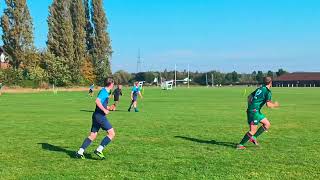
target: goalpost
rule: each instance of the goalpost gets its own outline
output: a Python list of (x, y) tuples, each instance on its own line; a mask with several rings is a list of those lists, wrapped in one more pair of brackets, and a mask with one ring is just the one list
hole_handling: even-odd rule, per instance
[[(180, 68), (185, 67), (182, 72), (177, 69), (179, 69), (177, 63), (176, 65), (175, 63), (173, 68), (168, 68), (169, 70), (171, 69), (175, 70), (173, 72), (173, 78), (171, 75), (171, 78), (167, 79), (165, 79), (169, 77), (164, 77), (162, 76), (162, 72), (160, 69), (159, 74), (159, 78), (155, 78), (154, 82), (153, 83), (159, 84), (161, 88), (161, 89), (166, 90), (171, 90), (178, 87), (178, 83), (182, 83), (188, 87), (186, 88), (190, 88), (190, 82), (192, 81), (190, 78), (190, 63), (189, 65), (188, 63), (186, 68), (185, 65), (181, 65)], [(184, 72), (184, 78), (180, 79), (178, 78), (181, 78), (181, 73)], [(167, 69), (166, 67), (165, 69)], [(159, 80), (159, 83), (158, 82)]]
[(187, 68), (187, 77), (183, 79), (179, 80), (177, 80), (177, 66), (175, 63), (175, 79), (174, 77), (175, 89), (177, 86), (177, 82), (184, 82), (182, 83), (187, 84), (187, 87), (190, 88), (190, 80), (191, 82), (190, 75), (190, 66), (188, 63)]

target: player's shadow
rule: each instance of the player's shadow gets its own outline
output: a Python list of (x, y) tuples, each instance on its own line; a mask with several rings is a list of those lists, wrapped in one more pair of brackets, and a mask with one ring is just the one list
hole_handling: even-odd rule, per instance
[[(37, 143), (39, 144), (43, 147), (41, 148), (48, 151), (58, 152), (65, 153), (71, 158), (76, 158), (76, 152), (73, 150), (69, 150), (63, 147), (58, 146), (47, 143)], [(97, 160), (93, 158), (91, 154), (84, 153), (84, 154), (87, 159), (90, 159)]]
[(93, 113), (95, 111), (89, 110), (81, 110), (79, 111), (84, 112)]
[(233, 148), (234, 148), (238, 145), (236, 143), (228, 142), (222, 142), (214, 140), (204, 140), (195, 138), (180, 136), (175, 136), (175, 138), (178, 138), (190, 141), (199, 143), (204, 144), (211, 144), (215, 145), (228, 147)]

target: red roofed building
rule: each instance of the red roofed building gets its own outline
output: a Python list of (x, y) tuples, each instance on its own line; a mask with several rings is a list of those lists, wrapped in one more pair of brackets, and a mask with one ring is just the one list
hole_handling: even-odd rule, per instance
[(274, 80), (273, 85), (273, 86), (278, 87), (320, 87), (320, 72), (297, 72), (295, 73), (290, 73), (282, 75)]

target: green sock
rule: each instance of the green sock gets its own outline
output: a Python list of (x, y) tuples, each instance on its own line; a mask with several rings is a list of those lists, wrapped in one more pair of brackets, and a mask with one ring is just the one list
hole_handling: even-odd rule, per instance
[(262, 125), (254, 135), (255, 139), (256, 138), (261, 135), (265, 130), (266, 132), (266, 128), (263, 126)]
[(249, 132), (245, 134), (243, 138), (239, 144), (242, 145), (243, 145), (249, 140), (251, 135), (250, 134)]

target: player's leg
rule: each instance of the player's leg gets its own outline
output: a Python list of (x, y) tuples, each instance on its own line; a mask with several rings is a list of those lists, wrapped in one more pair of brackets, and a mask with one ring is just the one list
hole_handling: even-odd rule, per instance
[(262, 123), (263, 125), (255, 132), (251, 132), (253, 133), (250, 139), (249, 138), (250, 142), (251, 142), (256, 145), (260, 145), (259, 144), (257, 140), (257, 137), (263, 133), (264, 131), (270, 127), (270, 123), (269, 122), (265, 116), (265, 115), (260, 112), (256, 112), (258, 113), (255, 113), (255, 119), (257, 119), (253, 122), (258, 123)]
[(119, 99), (116, 99), (118, 100), (114, 102), (114, 111), (116, 111), (117, 107), (119, 104)]
[(93, 141), (96, 139), (98, 131), (99, 131), (100, 127), (100, 125), (97, 120), (97, 115), (93, 114), (92, 119), (92, 123), (91, 132), (89, 136), (84, 140), (81, 146), (76, 154), (77, 157), (83, 159), (85, 158), (83, 154), (86, 149), (92, 142)]
[(109, 121), (105, 118), (105, 119), (102, 125), (102, 129), (106, 130), (107, 131), (107, 135), (105, 137), (101, 142), (97, 149), (93, 152), (102, 159), (106, 158), (105, 157), (102, 151), (103, 151), (104, 148), (113, 140), (115, 136), (115, 132), (111, 125)]
[(114, 100), (113, 109), (111, 110), (115, 111), (117, 106), (119, 103), (119, 98), (115, 96), (114, 95)]
[(261, 135), (261, 134), (269, 129), (271, 125), (267, 118), (264, 118), (264, 119), (259, 122), (263, 125), (257, 130), (257, 131), (254, 135), (255, 139), (256, 138)]
[(247, 112), (247, 118), (250, 130), (246, 133), (240, 142), (237, 146), (237, 149), (245, 149), (245, 143), (247, 143), (250, 139), (251, 141), (252, 137), (257, 131), (258, 126), (257, 126), (259, 122), (256, 119), (255, 121), (256, 117), (255, 113), (249, 112)]
[(134, 100), (132, 100), (130, 105), (128, 109), (129, 113), (130, 112), (134, 102)]
[(139, 112), (137, 108), (137, 102), (138, 98), (139, 97), (135, 96), (133, 98), (133, 105), (135, 112)]
[(83, 159), (85, 159), (84, 154), (83, 154), (87, 147), (90, 146), (90, 145), (92, 142), (93, 141), (96, 139), (97, 133), (98, 132), (91, 132), (89, 136), (84, 140), (81, 146), (76, 154), (77, 157)]
[(134, 107), (135, 112), (139, 112), (138, 108), (137, 107), (137, 100), (136, 100), (133, 105)]
[(246, 143), (250, 140), (252, 139), (253, 133), (254, 135), (257, 131), (258, 126), (256, 125), (252, 122), (250, 125), (250, 129), (244, 136), (237, 147), (239, 149), (245, 149), (245, 145), (244, 147), (245, 143)]
[(97, 149), (96, 149), (94, 153), (102, 159), (106, 158), (105, 157), (103, 153), (104, 148), (112, 141), (115, 136), (115, 132), (113, 128), (112, 128), (107, 131), (107, 135), (105, 137), (101, 142)]

